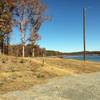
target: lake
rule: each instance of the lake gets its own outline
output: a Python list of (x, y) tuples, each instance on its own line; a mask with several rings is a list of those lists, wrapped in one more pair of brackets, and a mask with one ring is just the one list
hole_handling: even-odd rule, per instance
[[(100, 62), (100, 56), (96, 55), (87, 55), (86, 58), (87, 61), (93, 61)], [(81, 55), (76, 55), (78, 56), (74, 55), (76, 56), (62, 56), (66, 59), (70, 59), (83, 60), (83, 56)]]

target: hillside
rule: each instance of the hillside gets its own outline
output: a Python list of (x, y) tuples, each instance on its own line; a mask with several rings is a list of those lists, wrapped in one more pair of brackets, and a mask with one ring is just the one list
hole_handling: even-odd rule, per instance
[[(3, 93), (10, 92), (8, 91), (22, 90), (26, 89), (34, 85), (38, 84), (42, 84), (48, 81), (48, 79), (55, 77), (62, 76), (71, 75), (75, 75), (83, 73), (87, 73), (98, 72), (100, 71), (100, 63), (90, 62), (86, 62), (86, 64), (83, 63), (85, 62), (74, 60), (68, 60), (57, 58), (44, 58), (40, 57), (34, 58), (26, 58), (22, 59), (21, 57), (17, 58), (19, 57), (6, 56), (0, 55), (0, 94)], [(43, 66), (43, 59), (45, 60), (45, 64)]]

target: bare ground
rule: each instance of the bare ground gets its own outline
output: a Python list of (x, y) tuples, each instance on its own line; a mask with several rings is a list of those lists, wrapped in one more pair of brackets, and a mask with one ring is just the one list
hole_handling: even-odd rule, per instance
[(11, 92), (1, 95), (0, 96), (0, 100), (100, 100), (100, 72), (96, 72), (94, 73), (84, 74), (80, 74), (76, 76), (67, 76), (57, 77), (49, 80), (47, 83), (39, 85), (36, 85), (26, 90), (20, 91), (15, 91)]

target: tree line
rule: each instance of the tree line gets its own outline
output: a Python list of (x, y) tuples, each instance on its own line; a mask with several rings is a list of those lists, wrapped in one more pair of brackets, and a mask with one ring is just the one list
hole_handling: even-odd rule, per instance
[[(42, 51), (43, 53), (43, 49), (42, 49), (37, 45), (37, 41), (41, 38), (39, 34), (38, 35), (38, 30), (39, 30), (43, 22), (48, 19), (48, 17), (44, 15), (44, 11), (45, 12), (47, 7), (40, 1), (42, 0), (0, 0), (0, 52), (12, 55), (16, 55), (16, 51), (17, 52), (17, 56), (36, 56), (40, 54), (40, 56)], [(16, 27), (17, 27), (20, 33), (21, 44), (19, 45), (10, 45), (10, 41), (9, 43), (10, 38), (10, 34), (15, 26)], [(27, 32), (28, 32), (29, 37), (26, 36)], [(35, 51), (38, 50), (40, 51)], [(17, 34), (16, 32), (15, 34)], [(16, 48), (18, 49), (15, 49)], [(30, 53), (27, 53), (28, 52)]]

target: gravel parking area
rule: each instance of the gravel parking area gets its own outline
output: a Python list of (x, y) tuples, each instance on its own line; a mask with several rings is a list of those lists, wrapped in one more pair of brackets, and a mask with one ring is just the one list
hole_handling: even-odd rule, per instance
[(40, 85), (37, 85), (27, 90), (23, 91), (18, 91), (10, 92), (6, 94), (0, 95), (0, 100), (100, 100), (100, 72), (96, 72), (96, 73), (87, 74), (83, 74), (75, 76), (67, 76), (61, 77), (50, 79), (48, 83)]

